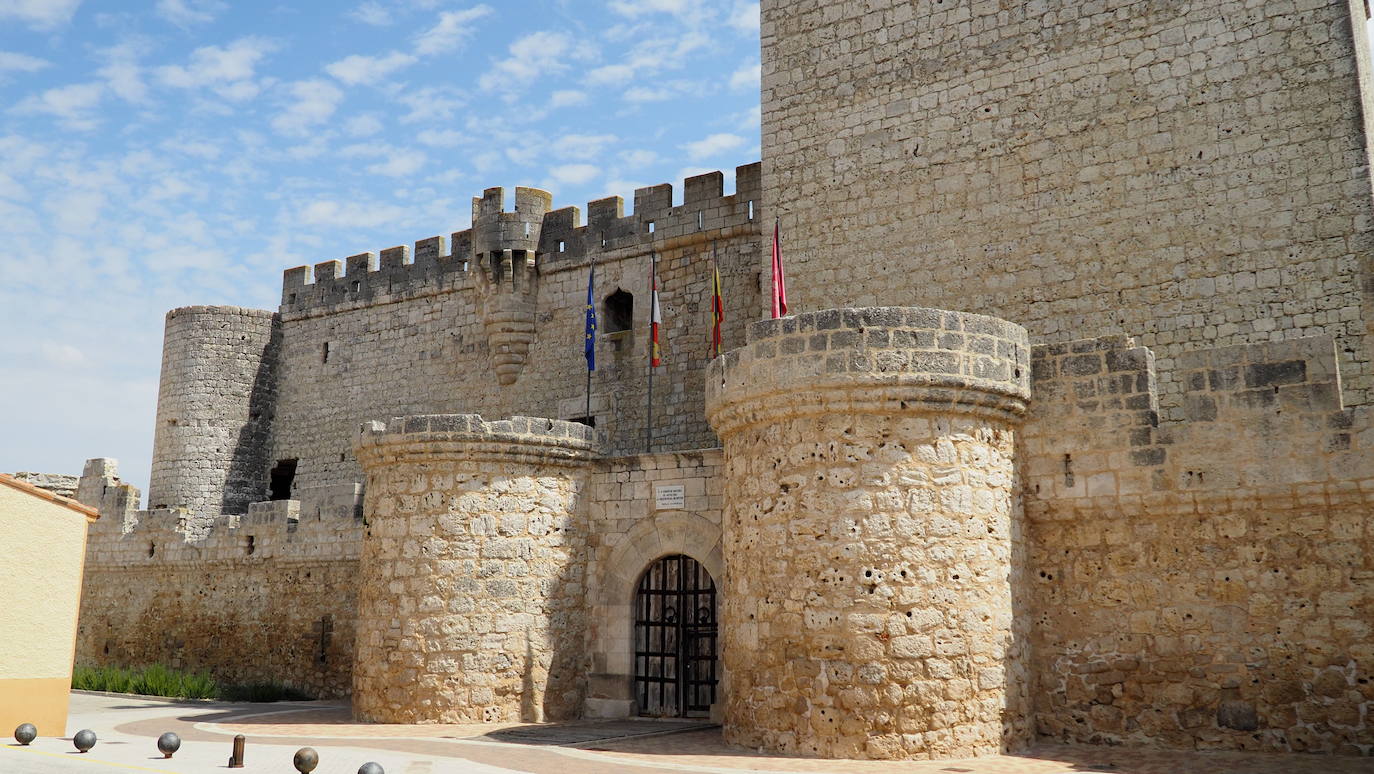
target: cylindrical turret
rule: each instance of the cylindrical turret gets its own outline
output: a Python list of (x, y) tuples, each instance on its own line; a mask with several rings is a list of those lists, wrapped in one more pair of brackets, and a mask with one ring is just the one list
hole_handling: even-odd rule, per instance
[(280, 328), (274, 312), (225, 306), (198, 306), (175, 309), (167, 314), (148, 500), (149, 508), (184, 507), (203, 517), (224, 513), (245, 513), (250, 503), (266, 499), (269, 466), (268, 437), (275, 400)]
[(535, 332), (537, 279), (537, 250), (544, 216), (552, 205), (552, 194), (539, 189), (520, 187), (515, 188), (516, 207), (514, 212), (503, 212), (503, 188), (488, 188), (481, 198), (473, 197), (472, 222), (472, 260), (482, 293), (482, 316), (495, 372), (501, 385), (514, 384), (525, 362)]
[(725, 731), (728, 740), (745, 746), (828, 757), (895, 758), (958, 757), (996, 753), (1027, 738), (1026, 689), (1022, 660), (1026, 622), (1013, 615), (1013, 576), (1019, 569), (1019, 505), (1014, 498), (1013, 435), (1029, 393), (1029, 355), (1024, 328), (993, 318), (917, 307), (827, 311), (753, 323), (749, 345), (717, 359), (707, 373), (707, 416), (725, 446), (723, 656), (727, 673)]
[(594, 431), (578, 423), (522, 417), (486, 423), (476, 414), (402, 417), (364, 429), (355, 450), (367, 476), (365, 511), (368, 527), (361, 552), (353, 705), (358, 719), (377, 722), (474, 722), (541, 721), (576, 717), (582, 705), (585, 613), (583, 593), (586, 529), (581, 497), (595, 452)]

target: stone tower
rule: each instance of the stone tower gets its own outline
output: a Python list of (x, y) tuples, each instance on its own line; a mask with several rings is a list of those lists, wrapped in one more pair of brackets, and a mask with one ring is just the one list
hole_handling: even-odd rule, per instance
[(576, 717), (582, 706), (586, 518), (581, 500), (596, 448), (594, 431), (582, 424), (526, 417), (485, 423), (478, 414), (400, 417), (364, 430), (356, 453), (367, 475), (366, 510), (370, 517), (361, 555), (353, 702), (358, 719), (377, 722), (488, 722), (560, 720)]
[(952, 758), (992, 754), (1029, 739), (1024, 616), (1017, 616), (1013, 590), (1023, 553), (1013, 454), (1013, 438), (1029, 396), (1029, 351), (1025, 329), (992, 317), (920, 308), (873, 308), (827, 311), (753, 323), (748, 345), (714, 361), (707, 375), (707, 415), (723, 441), (725, 464), (723, 655), (728, 676), (724, 731), (729, 742), (786, 753), (845, 758)]
[(521, 187), (515, 189), (515, 211), (503, 211), (503, 188), (487, 188), (481, 198), (473, 197), (472, 222), (472, 259), (481, 295), (481, 314), (495, 372), (501, 385), (513, 385), (525, 363), (535, 331), (538, 260), (537, 250), (544, 216), (551, 208), (552, 195), (544, 190)]
[(194, 306), (175, 309), (167, 314), (154, 441), (153, 461), (148, 496), (150, 508), (183, 507), (202, 517), (225, 513), (246, 513), (249, 504), (265, 499), (269, 466), (267, 445), (276, 395), (276, 371), (280, 338), (279, 319), (273, 312), (225, 306)]

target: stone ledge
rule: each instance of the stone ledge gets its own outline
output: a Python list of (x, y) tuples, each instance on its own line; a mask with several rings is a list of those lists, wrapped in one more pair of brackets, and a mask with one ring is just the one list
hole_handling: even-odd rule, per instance
[(706, 412), (717, 433), (732, 433), (732, 428), (783, 416), (819, 415), (833, 411), (880, 413), (923, 411), (971, 413), (1014, 422), (1024, 413), (1030, 394), (1030, 351), (1026, 330), (1014, 324), (987, 316), (925, 308), (885, 307), (828, 310), (751, 324), (749, 344), (726, 354), (710, 365), (707, 376)]
[(578, 423), (542, 418), (514, 416), (504, 420), (487, 421), (477, 414), (395, 416), (385, 423), (377, 421), (365, 423), (360, 429), (355, 448), (359, 461), (364, 467), (420, 457), (444, 458), (459, 457), (482, 459), (559, 461), (581, 462), (599, 458), (600, 436), (594, 429)]

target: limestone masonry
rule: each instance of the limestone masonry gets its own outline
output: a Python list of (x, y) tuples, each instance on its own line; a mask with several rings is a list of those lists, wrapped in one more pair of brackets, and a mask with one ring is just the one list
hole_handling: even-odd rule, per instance
[[(737, 168), (732, 194), (719, 171), (686, 179), (678, 205), (668, 184), (636, 190), (631, 215), (617, 197), (569, 208), (537, 188), (489, 189), (473, 200), (471, 229), (286, 271), (277, 311), (191, 306), (168, 313), (148, 509), (107, 458), (88, 461), (76, 494), (104, 515), (90, 530), (77, 663), (169, 663), (236, 681), (280, 680), (323, 697), (351, 696), (358, 717), (381, 722), (533, 721), (638, 715), (714, 717), (740, 745), (823, 757), (948, 758), (995, 753), (1041, 737), (1088, 743), (1374, 755), (1374, 248), (1367, 119), (1373, 106), (1364, 5), (1343, 0), (1043, 3), (763, 0), (762, 162)], [(650, 257), (658, 258), (664, 364), (655, 373), (649, 426), (647, 342)], [(766, 321), (773, 222), (779, 221), (793, 316)], [(586, 280), (594, 263), (600, 331), (589, 397), (582, 349)], [(725, 286), (724, 355), (709, 359), (712, 262)]]

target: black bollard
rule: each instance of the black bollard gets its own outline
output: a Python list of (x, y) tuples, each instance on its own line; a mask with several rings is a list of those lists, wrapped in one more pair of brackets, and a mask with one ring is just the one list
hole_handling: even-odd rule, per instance
[(14, 737), (19, 744), (26, 746), (37, 737), (37, 729), (32, 723), (22, 723), (14, 730)]
[(234, 737), (232, 751), (228, 764), (228, 768), (243, 768), (244, 764), (244, 751), (246, 738), (243, 734), (239, 734)]
[(160, 736), (157, 742), (157, 747), (164, 755), (168, 759), (172, 758), (174, 753), (181, 747), (181, 741), (178, 735), (172, 732), (166, 732)]
[(358, 769), (357, 774), (385, 774), (383, 767), (379, 764), (375, 762), (366, 762)]
[(73, 743), (79, 752), (84, 753), (94, 747), (97, 741), (97, 736), (91, 729), (84, 729), (77, 732), (73, 738)]

